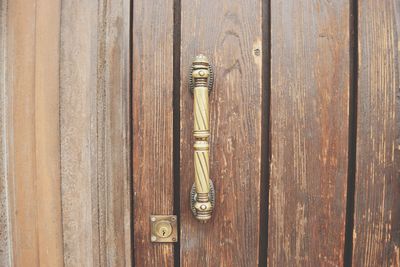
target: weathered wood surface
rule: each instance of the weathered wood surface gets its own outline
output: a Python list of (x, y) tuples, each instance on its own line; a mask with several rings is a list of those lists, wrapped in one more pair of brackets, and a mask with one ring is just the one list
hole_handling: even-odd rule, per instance
[(7, 145), (9, 142), (7, 137), (8, 121), (7, 111), (8, 105), (8, 86), (6, 80), (6, 59), (7, 51), (6, 53), (7, 41), (7, 1), (2, 1), (0, 4), (0, 266), (6, 267), (11, 265), (11, 246), (10, 248), (11, 241), (9, 205), (8, 177), (7, 172), (7, 167), (9, 158), (7, 157), (8, 149)]
[[(349, 91), (357, 89), (357, 113), (356, 128), (357, 138), (352, 266), (400, 266), (400, 73), (399, 66), (400, 2), (394, 1), (358, 0), (358, 61), (357, 88), (350, 87), (350, 65), (350, 1), (271, 0), (271, 28), (263, 31), (271, 31), (271, 71), (262, 63), (263, 53), (262, 11), (269, 3), (258, 0), (190, 1), (134, 0), (132, 28), (130, 30), (130, 0), (82, 0), (62, 1), (46, 0), (23, 1), (15, 0), (0, 2), (0, 266), (131, 266), (133, 256), (136, 266), (172, 266), (178, 258), (182, 266), (257, 266), (261, 254), (268, 253), (268, 266), (343, 266), (346, 187), (348, 173)], [(211, 96), (211, 176), (216, 186), (217, 198), (213, 219), (205, 226), (194, 220), (189, 207), (189, 191), (193, 183), (193, 99), (188, 89), (188, 75), (193, 57), (200, 53), (207, 55), (214, 66), (216, 82)], [(180, 244), (150, 244), (149, 214), (172, 214), (174, 205), (180, 207)], [(268, 204), (260, 202), (262, 166), (268, 159), (262, 157), (262, 142), (271, 144), (268, 252), (259, 244), (261, 232), (260, 208)], [(180, 154), (180, 198), (180, 204), (174, 203), (173, 153)], [(180, 91), (174, 93), (174, 61), (180, 41)], [(180, 93), (180, 122), (173, 119), (173, 97)], [(261, 130), (268, 115), (271, 121), (269, 142)], [(263, 104), (271, 93), (271, 113), (263, 114)], [(135, 213), (133, 249), (131, 246), (131, 212)], [(174, 139), (174, 123), (180, 123), (180, 139)], [(133, 207), (130, 202), (131, 170), (134, 184)], [(263, 87), (262, 75), (272, 81), (269, 88)], [(129, 91), (129, 77), (132, 73), (132, 96)], [(173, 151), (174, 142), (179, 142), (180, 151)], [(174, 255), (174, 246), (180, 247), (180, 255)], [(129, 46), (130, 33), (133, 41), (132, 52)], [(130, 147), (134, 157), (131, 166)], [(131, 70), (128, 64), (133, 53)]]
[[(8, 33), (13, 36), (8, 39), (7, 48), (13, 51), (7, 51), (12, 57), (8, 59), (9, 83), (13, 89), (13, 96), (12, 103), (10, 107), (11, 115), (10, 122), (13, 128), (13, 142), (10, 146), (10, 153), (14, 160), (8, 164), (13, 165), (9, 171), (10, 178), (9, 181), (10, 195), (12, 195), (11, 219), (12, 225), (13, 252), (14, 264), (18, 266), (23, 266), (29, 263), (35, 266), (39, 266), (39, 249), (38, 245), (39, 239), (36, 227), (38, 224), (38, 218), (36, 213), (37, 201), (37, 193), (34, 181), (36, 179), (35, 140), (35, 34), (35, 0), (24, 5), (23, 1), (14, 1), (9, 3), (8, 24), (9, 24)], [(22, 257), (16, 257), (19, 253)]]
[(400, 1), (386, 1), (358, 0), (358, 65), (358, 95), (357, 148), (354, 227), (353, 240), (353, 266), (400, 266), (400, 74), (399, 61), (400, 52)]
[[(257, 266), (259, 255), (259, 218), (260, 205), (261, 149), (262, 75), (262, 4), (260, 0), (235, 1), (236, 0), (216, 1), (182, 0), (181, 5), (181, 64), (180, 117), (181, 121), (180, 154), (180, 211), (181, 227), (180, 246), (181, 266)], [(189, 203), (189, 193), (194, 181), (193, 156), (193, 99), (188, 87), (188, 78), (193, 57), (201, 53), (205, 54), (214, 66), (215, 78), (215, 86), (210, 96), (210, 177), (214, 182), (216, 189), (216, 206), (211, 220), (206, 224), (199, 223), (192, 215)]]
[(104, 145), (104, 156), (102, 160), (104, 176), (103, 202), (105, 215), (103, 222), (105, 227), (104, 232), (106, 239), (105, 248), (106, 258), (102, 266), (132, 266), (131, 225), (131, 215), (132, 211), (131, 202), (131, 169), (130, 110), (130, 40), (130, 0), (107, 0), (103, 5), (102, 13), (105, 32), (102, 36), (104, 43), (101, 67), (104, 71), (98, 76), (102, 82), (104, 116), (104, 124), (102, 134)]
[(129, 24), (130, 1), (125, 0), (111, 1), (77, 1), (63, 1), (61, 20), (61, 63), (60, 67), (61, 103), (61, 156), (63, 223), (64, 251), (64, 266), (129, 266), (131, 262), (130, 229), (129, 158)]
[[(35, 72), (34, 111), (34, 126), (35, 148), (36, 155), (34, 155), (36, 176), (32, 180), (36, 193), (37, 198), (35, 211), (37, 219), (36, 230), (38, 234), (39, 254), (39, 266), (61, 266), (63, 261), (61, 217), (60, 158), (59, 104), (59, 58), (61, 1), (47, 0), (36, 0), (35, 37), (35, 46), (34, 50), (35, 64), (34, 68)], [(31, 261), (16, 253), (18, 258), (23, 259), (27, 265), (32, 266)], [(19, 209), (27, 209), (26, 203), (30, 200), (25, 200), (20, 204)], [(23, 114), (18, 120), (19, 123), (25, 124), (24, 119), (29, 114)], [(26, 94), (26, 88), (21, 87), (21, 96)], [(21, 103), (21, 110), (25, 109), (25, 103)], [(24, 144), (24, 133), (20, 141)], [(24, 184), (20, 185), (16, 184), (18, 188), (23, 188)], [(14, 126), (14, 133), (17, 135), (18, 131)], [(16, 102), (19, 95), (14, 95)], [(24, 152), (16, 149), (15, 153)], [(21, 176), (27, 177), (25, 173), (21, 173)], [(28, 217), (27, 224), (32, 223)], [(19, 142), (15, 139), (15, 145)], [(16, 47), (20, 46), (16, 42)], [(21, 58), (21, 62), (25, 60)]]
[(133, 125), (133, 171), (134, 253), (135, 266), (173, 266), (174, 260), (173, 248), (174, 244), (151, 244), (150, 239), (150, 214), (173, 214), (173, 114), (173, 0), (135, 0), (133, 8), (133, 21), (132, 36), (133, 44), (132, 53), (133, 59), (132, 63)]
[[(61, 12), (61, 1), (40, 0), (26, 1), (1, 1), (1, 60), (0, 125), (1, 129), (0, 234), (0, 266), (7, 266), (126, 266), (131, 265), (130, 217), (129, 142), (129, 24), (130, 0), (96, 2), (88, 1), (66, 1)], [(62, 175), (63, 208), (61, 211), (61, 180)], [(62, 26), (59, 19), (62, 13)]]
[(269, 205), (268, 260), (269, 266), (342, 266), (345, 226), (346, 191), (348, 159), (349, 79), (349, 1), (301, 1), (291, 0), (287, 1), (271, 0), (271, 152)]
[(63, 262), (61, 220), (59, 130), (59, 82), (58, 69), (59, 61), (60, 1), (39, 0), (26, 2), (17, 0), (1, 4), (7, 11), (7, 29), (2, 32), (7, 40), (3, 43), (6, 54), (6, 75), (5, 82), (6, 90), (2, 95), (5, 102), (3, 118), (6, 128), (2, 132), (7, 140), (3, 147), (7, 153), (3, 154), (6, 158), (4, 174), (7, 180), (7, 184), (10, 220), (11, 240), (9, 248), (10, 255), (3, 257), (9, 261), (1, 266), (61, 266)]

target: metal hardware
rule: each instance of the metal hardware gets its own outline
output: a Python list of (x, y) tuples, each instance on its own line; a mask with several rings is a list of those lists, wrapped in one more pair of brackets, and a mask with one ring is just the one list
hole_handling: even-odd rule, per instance
[[(195, 207), (195, 205), (197, 197), (196, 187), (194, 183), (191, 189), (190, 202), (191, 200), (191, 209), (193, 214), (197, 217), (197, 210)], [(215, 192), (213, 183), (211, 179), (209, 180), (210, 184), (210, 191), (208, 195), (209, 200), (210, 198), (211, 206), (214, 207), (215, 203)]]
[[(209, 64), (208, 67), (209, 75), (207, 83), (208, 91), (210, 94), (213, 87), (214, 81), (214, 75), (212, 66), (207, 62), (207, 63)], [(194, 82), (193, 73), (194, 67), (192, 64), (189, 81), (189, 88), (191, 92), (192, 93), (193, 93), (194, 87)], [(204, 57), (206, 61), (207, 61), (207, 58), (202, 55), (198, 55), (200, 56), (196, 57), (193, 63), (194, 64), (198, 57)]]
[(202, 222), (207, 222), (211, 217), (215, 202), (215, 190), (212, 182), (209, 177), (209, 144), (208, 139), (210, 135), (209, 122), (209, 94), (212, 89), (213, 83), (213, 74), (208, 59), (203, 55), (199, 55), (195, 57), (192, 65), (191, 78), (190, 82), (194, 98), (194, 127), (193, 134), (195, 139), (194, 146), (194, 159), (195, 181), (191, 191), (190, 201), (192, 212), (197, 219)]
[(151, 242), (158, 242), (162, 243), (171, 242), (177, 242), (178, 238), (177, 237), (177, 216), (175, 215), (151, 215), (150, 217), (151, 229)]

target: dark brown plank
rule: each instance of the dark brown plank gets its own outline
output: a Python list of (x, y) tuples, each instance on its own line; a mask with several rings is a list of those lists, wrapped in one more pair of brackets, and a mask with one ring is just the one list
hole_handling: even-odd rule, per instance
[(173, 244), (154, 244), (150, 242), (150, 214), (173, 214), (173, 208), (173, 112), (173, 0), (135, 0), (133, 8), (133, 27), (132, 32), (133, 48), (132, 52), (133, 58), (132, 70), (133, 88), (133, 178), (134, 226), (134, 257), (136, 266), (173, 266)]
[(353, 239), (353, 266), (400, 266), (400, 141), (399, 137), (400, 129), (400, 76), (399, 72), (400, 26), (400, 1), (386, 1), (358, 0), (359, 31), (358, 49), (359, 53), (358, 68), (358, 100), (357, 147), (354, 230)]
[(271, 155), (270, 172), (268, 258), (269, 266), (341, 266), (343, 262), (346, 196), (348, 143), (349, 89), (349, 1), (271, 0)]
[[(261, 16), (262, 6), (260, 0), (249, 0), (245, 1), (233, 0), (217, 1), (183, 0), (181, 10), (181, 105), (180, 109), (181, 125), (180, 155), (181, 203), (181, 242), (181, 266), (257, 266), (259, 255), (259, 220), (261, 159), (261, 116), (262, 90), (261, 86), (262, 68), (262, 20)], [(216, 207), (211, 221), (204, 225), (195, 220), (191, 212), (189, 202), (189, 193), (194, 180), (193, 155), (193, 99), (188, 88), (188, 77), (193, 57), (200, 53), (205, 54), (214, 66), (215, 76), (215, 86), (210, 96), (210, 125), (211, 129), (210, 148), (210, 173), (216, 188)]]

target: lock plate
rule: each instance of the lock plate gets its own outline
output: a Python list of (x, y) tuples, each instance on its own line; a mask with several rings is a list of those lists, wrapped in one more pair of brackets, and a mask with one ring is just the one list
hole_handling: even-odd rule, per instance
[(151, 229), (151, 236), (150, 238), (151, 242), (157, 243), (176, 242), (178, 241), (177, 234), (177, 216), (175, 215), (151, 215), (150, 217)]

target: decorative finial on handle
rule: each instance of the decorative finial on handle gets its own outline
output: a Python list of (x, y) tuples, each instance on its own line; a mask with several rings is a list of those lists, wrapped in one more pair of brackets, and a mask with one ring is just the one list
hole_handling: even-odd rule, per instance
[[(195, 86), (195, 83), (195, 79), (199, 84), (196, 85), (197, 86), (204, 86), (208, 87), (209, 94), (211, 91), (213, 86), (214, 78), (213, 70), (206, 56), (205, 56), (201, 54), (194, 58), (190, 75), (190, 88), (193, 94), (193, 90)], [(203, 76), (199, 75), (202, 74)]]

